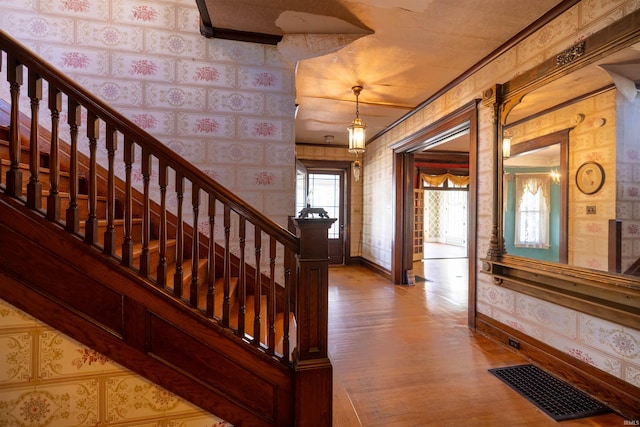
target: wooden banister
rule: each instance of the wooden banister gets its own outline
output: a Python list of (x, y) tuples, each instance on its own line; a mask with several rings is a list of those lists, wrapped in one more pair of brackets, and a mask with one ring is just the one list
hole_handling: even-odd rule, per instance
[(313, 425), (332, 425), (332, 366), (328, 356), (328, 245), (317, 244), (327, 239), (328, 230), (336, 219), (291, 219), (301, 243), (301, 249), (297, 259), (298, 276), (300, 284), (296, 298), (297, 321), (299, 329), (297, 346), (294, 352), (294, 361), (296, 392), (295, 417), (297, 425), (304, 425), (309, 412), (316, 412), (316, 417)]
[[(296, 232), (285, 229), (169, 149), (162, 143), (51, 66), (4, 32), (0, 31), (0, 50), (7, 56), (6, 73), (11, 96), (8, 149), (10, 169), (1, 171), (0, 183), (8, 196), (21, 200), (51, 223), (59, 224), (68, 235), (81, 237), (78, 242), (98, 250), (103, 258), (117, 260), (117, 265), (165, 296), (205, 319), (202, 324), (217, 330), (227, 330), (228, 338), (248, 347), (262, 358), (260, 363), (277, 363), (297, 390), (289, 403), (273, 399), (274, 414), (264, 416), (265, 424), (290, 425), (294, 417), (296, 425), (331, 425), (331, 364), (327, 355), (328, 310), (327, 305), (328, 267), (327, 232), (332, 220), (294, 220)], [(29, 148), (29, 176), (24, 200), (20, 153)], [(19, 101), (25, 70), (29, 77), (26, 81), (31, 116), (20, 108)], [(50, 118), (50, 130), (41, 132), (39, 127), (40, 102), (48, 107)], [(44, 186), (40, 175), (41, 150), (46, 150), (48, 173)], [(147, 301), (128, 296), (127, 304), (143, 314)], [(21, 141), (21, 115), (28, 117), (29, 145)], [(86, 185), (87, 208), (79, 208), (81, 178)], [(107, 151), (106, 165), (99, 165), (97, 154), (100, 146)], [(142, 177), (141, 188), (135, 187), (132, 172), (139, 169)], [(62, 126), (68, 126), (70, 140), (68, 145), (61, 140)], [(78, 152), (82, 141), (87, 143), (89, 153)], [(168, 200), (175, 200), (175, 213), (168, 209)], [(205, 228), (199, 221), (204, 217), (208, 223)], [(45, 81), (49, 91), (41, 90)], [(43, 197), (47, 205), (41, 210)]]

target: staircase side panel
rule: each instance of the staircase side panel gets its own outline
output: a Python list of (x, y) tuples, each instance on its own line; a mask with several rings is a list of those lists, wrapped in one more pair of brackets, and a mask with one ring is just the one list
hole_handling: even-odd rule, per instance
[[(181, 397), (236, 425), (266, 426), (271, 425), (285, 426), (292, 425), (293, 373), (291, 369), (275, 361), (216, 325), (214, 321), (178, 301), (169, 294), (125, 270), (58, 226), (47, 221), (39, 214), (29, 210), (19, 202), (0, 193), (0, 297), (33, 316)], [(43, 264), (31, 257), (48, 258)], [(56, 275), (73, 278), (66, 281)]]

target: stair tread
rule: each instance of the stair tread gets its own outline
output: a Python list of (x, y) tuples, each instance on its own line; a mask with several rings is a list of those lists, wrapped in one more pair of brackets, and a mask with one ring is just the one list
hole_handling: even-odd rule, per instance
[[(19, 168), (23, 170), (29, 171), (31, 166), (27, 163), (21, 162), (19, 164)], [(58, 172), (60, 176), (64, 177), (68, 177), (70, 176), (70, 172), (65, 170), (59, 170)], [(39, 173), (47, 174), (50, 172), (50, 168), (48, 168), (40, 166), (39, 169)], [(11, 163), (9, 159), (1, 158), (0, 161), (3, 166), (5, 166), (3, 165), (9, 166)]]
[[(65, 197), (65, 198), (69, 197), (69, 192), (59, 191), (58, 194), (61, 197)], [(100, 195), (97, 195), (96, 197), (98, 201), (106, 201), (108, 197)], [(77, 197), (79, 199), (87, 199), (90, 197), (86, 194), (78, 194)], [(42, 196), (47, 196), (50, 194), (50, 190), (46, 189), (42, 189)], [(23, 189), (23, 193), (25, 191), (24, 187)]]
[[(105, 226), (109, 223), (107, 219), (97, 219), (98, 225), (101, 226)], [(124, 225), (125, 220), (120, 218), (121, 219), (114, 219), (114, 225), (118, 226), (123, 225)], [(142, 218), (141, 218), (135, 217), (137, 218), (132, 218), (132, 223), (137, 225), (142, 223), (143, 222)], [(86, 221), (81, 221), (80, 224), (80, 228), (83, 229), (86, 225)]]

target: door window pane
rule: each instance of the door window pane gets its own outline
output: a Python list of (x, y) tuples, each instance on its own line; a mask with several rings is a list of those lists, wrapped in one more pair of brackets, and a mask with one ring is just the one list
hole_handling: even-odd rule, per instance
[(309, 198), (311, 207), (323, 208), (328, 214), (330, 218), (336, 218), (339, 220), (334, 222), (329, 230), (329, 239), (335, 239), (339, 238), (340, 208), (340, 176), (335, 174), (319, 174), (309, 173)]

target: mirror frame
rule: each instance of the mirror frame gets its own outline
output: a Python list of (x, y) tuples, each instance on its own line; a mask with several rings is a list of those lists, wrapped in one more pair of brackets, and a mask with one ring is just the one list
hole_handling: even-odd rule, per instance
[(640, 330), (640, 278), (556, 263), (523, 258), (507, 254), (504, 247), (502, 210), (503, 198), (503, 178), (502, 137), (507, 117), (513, 108), (521, 102), (525, 95), (598, 60), (640, 42), (640, 10), (636, 10), (613, 24), (589, 36), (576, 45), (541, 63), (537, 66), (505, 83), (495, 85), (484, 92), (482, 103), (492, 109), (494, 133), (493, 148), (494, 153), (493, 210), (491, 237), (486, 258), (482, 260), (482, 272), (491, 275), (494, 283), (514, 291), (580, 311), (592, 314), (613, 322)]

